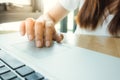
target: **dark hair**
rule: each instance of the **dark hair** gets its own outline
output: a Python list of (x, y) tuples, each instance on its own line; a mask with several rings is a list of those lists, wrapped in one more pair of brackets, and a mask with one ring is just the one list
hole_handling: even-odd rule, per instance
[(77, 23), (81, 26), (79, 27), (92, 30), (95, 30), (96, 29), (98, 25), (102, 24), (103, 22), (109, 14), (113, 14), (115, 15), (111, 21), (108, 26), (108, 32), (109, 30), (110, 34), (115, 35), (119, 35), (120, 31), (120, 0), (85, 0), (85, 1), (81, 9), (78, 13), (77, 16), (77, 21), (76, 19)]

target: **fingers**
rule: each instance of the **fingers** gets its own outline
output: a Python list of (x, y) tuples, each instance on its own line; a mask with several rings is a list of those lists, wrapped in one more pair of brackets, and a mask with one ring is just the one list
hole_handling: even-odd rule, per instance
[(63, 39), (64, 38), (63, 34), (59, 34), (57, 33), (55, 34), (54, 35), (53, 40), (57, 41), (59, 44)]
[(26, 20), (25, 24), (26, 28), (26, 32), (29, 40), (33, 40), (34, 38), (34, 26), (35, 20), (33, 18), (29, 18), (27, 19)]
[(54, 28), (53, 30), (54, 26), (54, 23), (52, 21), (48, 21), (47, 23), (46, 21), (45, 27), (46, 25), (45, 29), (46, 27), (45, 32), (45, 45), (46, 47), (50, 47), (52, 43), (53, 36), (54, 30), (53, 32)]
[(44, 26), (44, 22), (37, 21), (35, 24), (35, 37), (36, 43), (36, 47), (43, 47), (44, 35), (44, 31), (45, 27)]
[(36, 47), (43, 47), (45, 44), (46, 47), (50, 47), (52, 43), (53, 35), (53, 31), (54, 33), (53, 29), (54, 25), (53, 22), (48, 22), (50, 21), (46, 22), (42, 21), (37, 21), (35, 25), (35, 31), (36, 43)]
[(36, 47), (44, 47), (42, 46), (50, 47), (52, 43), (52, 40), (54, 40), (58, 42), (59, 44), (63, 38), (63, 35), (61, 34), (57, 34), (54, 27), (54, 22), (50, 20), (44, 20), (42, 17), (40, 18), (39, 19), (35, 21), (34, 19), (30, 18), (26, 19), (25, 21), (21, 22), (20, 29), (20, 31), (21, 35), (25, 35), (26, 32), (28, 36), (29, 41), (30, 40), (36, 39), (35, 40)]
[(26, 20), (21, 22), (20, 27), (20, 32), (22, 36), (26, 35), (24, 34), (27, 33), (29, 40), (33, 40), (34, 38), (34, 26), (35, 20), (32, 18), (27, 18)]
[(25, 21), (22, 21), (20, 25), (20, 33), (23, 37), (24, 36), (26, 32), (25, 25)]

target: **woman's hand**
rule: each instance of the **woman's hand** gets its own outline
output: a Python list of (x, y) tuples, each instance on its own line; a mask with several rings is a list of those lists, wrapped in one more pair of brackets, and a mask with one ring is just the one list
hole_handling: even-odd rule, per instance
[(31, 41), (35, 39), (36, 47), (41, 47), (46, 46), (47, 47), (51, 46), (53, 40), (58, 41), (56, 42), (60, 42), (63, 38), (63, 35), (61, 34), (57, 34), (55, 28), (54, 29), (55, 23), (48, 15), (44, 15), (42, 16), (36, 20), (35, 20), (32, 18), (27, 18), (25, 21), (21, 22), (20, 28), (20, 32), (23, 37), (26, 33), (27, 35), (29, 40)]

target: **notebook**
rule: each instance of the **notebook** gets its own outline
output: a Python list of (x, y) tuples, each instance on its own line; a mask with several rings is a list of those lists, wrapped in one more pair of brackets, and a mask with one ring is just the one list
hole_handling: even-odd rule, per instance
[[(36, 48), (34, 43), (36, 42), (32, 41), (28, 41), (26, 36), (24, 37), (22, 37), (18, 34), (20, 33), (14, 33), (10, 34), (6, 34), (0, 35), (0, 63), (6, 63), (4, 64), (8, 69), (7, 75), (10, 75), (10, 79), (9, 78), (9, 77), (2, 74), (2, 77), (0, 73), (0, 79), (10, 80), (120, 80), (120, 58), (115, 57), (90, 50), (61, 43), (62, 44), (59, 44), (55, 42), (53, 42), (53, 45), (49, 48)], [(14, 61), (16, 62), (14, 65), (12, 61), (13, 60)], [(10, 74), (15, 74), (17, 75), (12, 75), (12, 79)], [(13, 71), (13, 73), (9, 72), (12, 71)], [(29, 74), (25, 73), (28, 72), (29, 72)], [(12, 58), (12, 59), (11, 61), (11, 56)]]

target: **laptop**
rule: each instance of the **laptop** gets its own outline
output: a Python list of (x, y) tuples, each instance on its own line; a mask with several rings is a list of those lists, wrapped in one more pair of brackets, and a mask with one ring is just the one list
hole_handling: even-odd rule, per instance
[[(3, 80), (120, 80), (120, 58), (115, 57), (97, 52), (90, 50), (61, 43), (62, 44), (59, 44), (55, 42), (53, 44), (50, 48), (36, 48), (34, 42), (35, 41), (28, 41), (26, 37), (22, 37), (18, 34), (20, 33), (12, 33), (10, 34), (6, 34), (0, 35), (0, 63), (4, 63), (5, 61), (5, 66), (10, 69), (13, 73), (17, 75), (16, 77), (9, 78), (3, 74), (0, 74), (0, 79)], [(25, 71), (31, 72), (28, 74), (24, 74), (26, 73)], [(13, 61), (17, 62), (14, 64), (13, 65), (12, 61)], [(8, 72), (5, 72), (9, 75), (12, 73), (8, 73)], [(16, 65), (20, 65), (18, 66), (16, 68)], [(11, 61), (11, 57), (13, 58)], [(32, 75), (33, 77), (30, 76)]]

